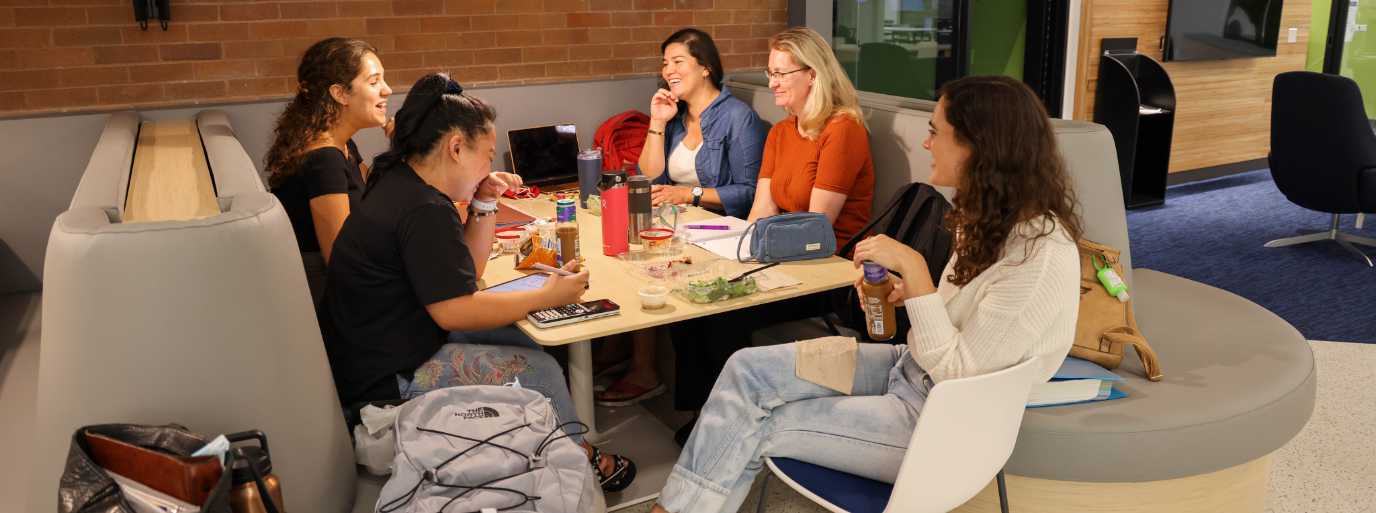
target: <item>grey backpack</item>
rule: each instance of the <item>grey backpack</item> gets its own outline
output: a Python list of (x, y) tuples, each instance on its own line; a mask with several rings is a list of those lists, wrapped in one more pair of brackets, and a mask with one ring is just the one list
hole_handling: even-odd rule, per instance
[(375, 511), (382, 513), (481, 513), (485, 511), (537, 513), (577, 513), (605, 511), (605, 502), (584, 450), (570, 438), (564, 427), (582, 426), (575, 422), (560, 426), (549, 400), (536, 391), (510, 386), (471, 385), (441, 389), (424, 394), (402, 405), (395, 424), (396, 454), (390, 478), (381, 491)]

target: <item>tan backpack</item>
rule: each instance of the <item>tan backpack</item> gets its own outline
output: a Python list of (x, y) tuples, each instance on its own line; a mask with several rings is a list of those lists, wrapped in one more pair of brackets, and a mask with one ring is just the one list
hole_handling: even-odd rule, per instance
[(1138, 330), (1130, 301), (1124, 302), (1109, 294), (1104, 285), (1098, 279), (1095, 261), (1099, 261), (1099, 268), (1109, 264), (1119, 276), (1123, 276), (1123, 270), (1119, 259), (1120, 251), (1108, 246), (1081, 239), (1078, 243), (1081, 267), (1080, 306), (1076, 329), (1075, 340), (1070, 352), (1071, 356), (1091, 361), (1108, 369), (1115, 369), (1122, 363), (1126, 346), (1130, 345), (1134, 347), (1143, 364), (1148, 380), (1157, 381), (1163, 379), (1156, 354)]

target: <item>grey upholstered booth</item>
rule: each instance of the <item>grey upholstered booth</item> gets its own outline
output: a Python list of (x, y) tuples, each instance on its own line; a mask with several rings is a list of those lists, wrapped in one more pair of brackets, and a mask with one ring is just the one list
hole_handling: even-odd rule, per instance
[[(1165, 378), (1160, 382), (1147, 382), (1133, 354), (1117, 372), (1126, 378), (1127, 398), (1110, 402), (1028, 410), (1015, 450), (1006, 467), (1012, 507), (1017, 512), (1100, 511), (1109, 506), (1114, 512), (1180, 511), (1262, 511), (1269, 470), (1269, 455), (1287, 443), (1307, 423), (1313, 407), (1316, 377), (1311, 349), (1297, 331), (1274, 314), (1232, 293), (1156, 271), (1131, 268), (1131, 253), (1113, 140), (1105, 127), (1083, 122), (1055, 121), (1054, 128), (1080, 204), (1087, 238), (1122, 249), (1139, 325), (1159, 355)], [(898, 185), (930, 178), (931, 155), (921, 147), (933, 104), (862, 94), (876, 169), (876, 208), (885, 204)], [(776, 122), (784, 116), (762, 85), (736, 81), (728, 84), (735, 95), (748, 101), (767, 121)], [(796, 323), (771, 333), (756, 333), (757, 342), (780, 342), (820, 335), (821, 323)], [(997, 511), (998, 498), (991, 488), (957, 511)]]
[(36, 419), (27, 511), (52, 511), (70, 435), (80, 425), (103, 422), (180, 423), (205, 434), (257, 428), (266, 432), (273, 448), (274, 470), (283, 480), (288, 511), (347, 512), (356, 486), (353, 460), (291, 227), (281, 205), (258, 182), (257, 173), (222, 116), (203, 115), (199, 124), (212, 167), (221, 214), (189, 221), (121, 223), (119, 212), (130, 161), (120, 157), (131, 153), (139, 117), (131, 113), (112, 115), (70, 209), (55, 220), (47, 249), (42, 310), (42, 348), (39, 360)]

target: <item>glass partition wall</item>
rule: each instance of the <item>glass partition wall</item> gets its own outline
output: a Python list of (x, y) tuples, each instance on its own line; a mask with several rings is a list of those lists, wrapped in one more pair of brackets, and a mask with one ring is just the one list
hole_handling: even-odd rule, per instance
[(1042, 97), (1053, 116), (1060, 115), (1070, 2), (1063, 0), (860, 0), (836, 0), (829, 3), (831, 17), (828, 21), (834, 53), (859, 90), (915, 99), (934, 100), (937, 91), (945, 82), (968, 75), (1000, 74), (1023, 80)]
[(963, 75), (968, 62), (964, 25), (968, 17), (968, 0), (837, 0), (834, 4), (832, 31), (834, 52), (845, 71), (860, 90), (918, 99), (934, 99), (936, 89), (943, 83)]

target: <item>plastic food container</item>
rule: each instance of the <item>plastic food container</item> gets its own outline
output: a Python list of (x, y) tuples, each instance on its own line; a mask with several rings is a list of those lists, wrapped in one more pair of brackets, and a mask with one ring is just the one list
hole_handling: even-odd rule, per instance
[(741, 280), (734, 282), (727, 281), (749, 269), (745, 266), (737, 263), (725, 261), (717, 261), (700, 272), (689, 272), (679, 277), (676, 292), (687, 301), (699, 304), (705, 304), (748, 296), (759, 291), (758, 285), (753, 276), (748, 276)]
[(520, 245), (528, 236), (527, 232), (521, 228), (498, 230), (494, 235), (499, 244), (503, 254), (515, 254)]
[(642, 308), (649, 310), (659, 309), (665, 306), (670, 290), (668, 287), (660, 285), (648, 285), (641, 288), (638, 293), (641, 303)]

